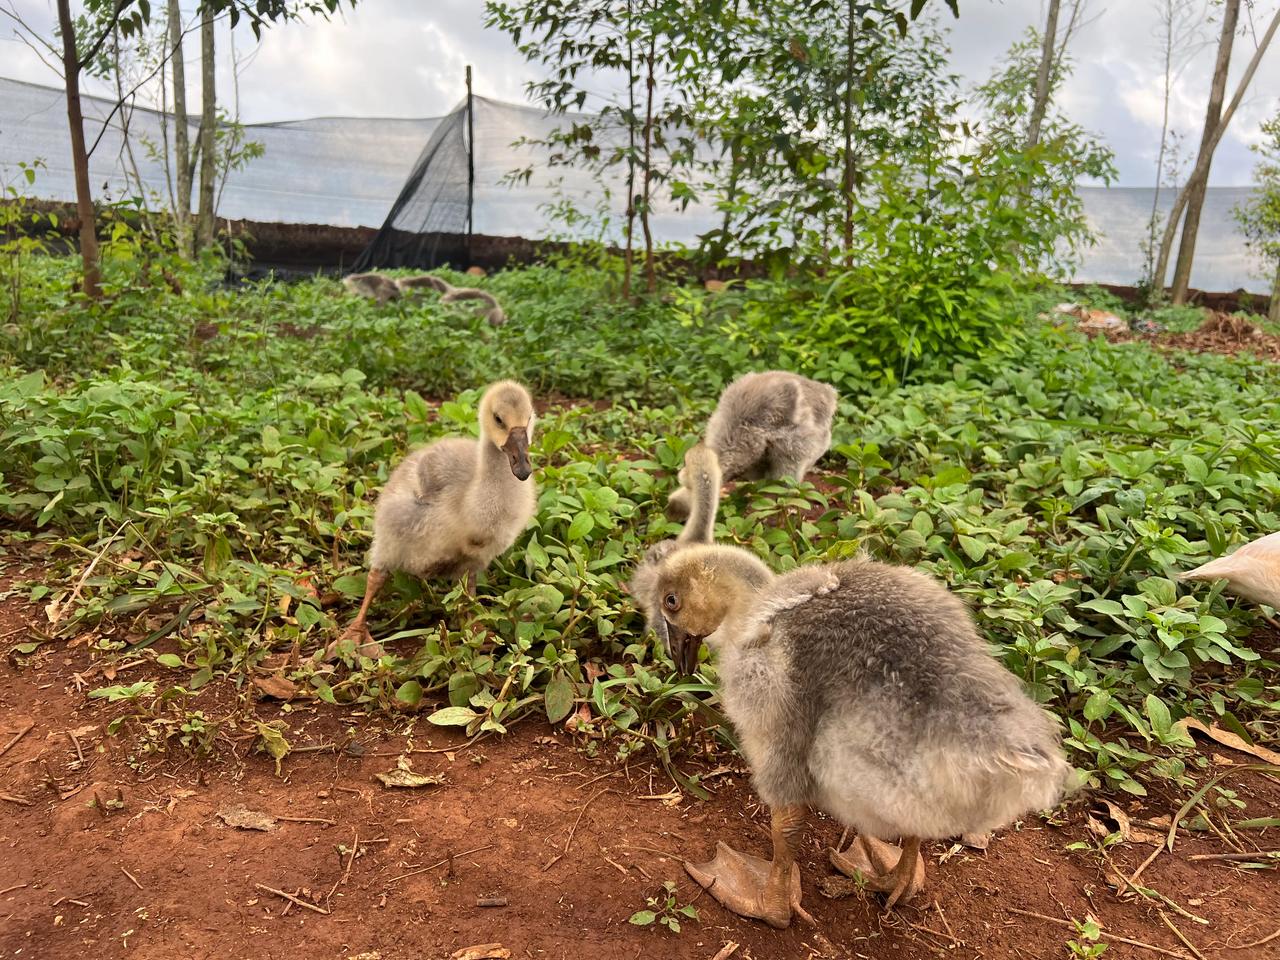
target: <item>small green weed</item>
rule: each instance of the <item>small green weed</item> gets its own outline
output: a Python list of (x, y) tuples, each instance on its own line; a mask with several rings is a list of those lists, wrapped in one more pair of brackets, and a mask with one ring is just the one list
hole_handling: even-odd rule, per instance
[(629, 923), (639, 926), (648, 926), (656, 923), (665, 927), (672, 933), (677, 934), (681, 933), (681, 919), (699, 920), (698, 911), (691, 905), (678, 906), (677, 885), (671, 881), (664, 881), (662, 893), (657, 896), (646, 898), (649, 909), (637, 911), (629, 919)]

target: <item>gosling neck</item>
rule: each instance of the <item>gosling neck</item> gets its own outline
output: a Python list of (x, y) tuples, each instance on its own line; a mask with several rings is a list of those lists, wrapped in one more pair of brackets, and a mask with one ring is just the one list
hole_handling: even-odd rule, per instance
[(697, 469), (691, 483), (692, 504), (689, 518), (676, 540), (681, 544), (710, 544), (714, 542), (714, 529), (718, 507), (721, 479), (719, 471), (711, 469)]

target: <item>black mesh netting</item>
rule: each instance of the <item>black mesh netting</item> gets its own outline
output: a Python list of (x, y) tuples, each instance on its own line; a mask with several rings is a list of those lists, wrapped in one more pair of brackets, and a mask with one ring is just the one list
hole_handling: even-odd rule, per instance
[(352, 266), (356, 272), (378, 268), (405, 267), (429, 269), (446, 264), (465, 265), (469, 258), (468, 242), (472, 219), (472, 202), (468, 165), (469, 138), (467, 128), (467, 108), (463, 106), (441, 120), (416, 162), (377, 235)]

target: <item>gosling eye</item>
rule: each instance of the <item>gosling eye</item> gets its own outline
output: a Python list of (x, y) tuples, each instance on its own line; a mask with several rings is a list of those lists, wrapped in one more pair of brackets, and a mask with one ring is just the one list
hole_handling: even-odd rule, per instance
[(503, 420), (500, 415), (495, 414), (494, 418), (496, 422), (499, 427), (503, 427), (505, 425)]
[(679, 610), (681, 603), (679, 598), (674, 594), (668, 594), (664, 600), (664, 605), (666, 609), (672, 612), (675, 612)]

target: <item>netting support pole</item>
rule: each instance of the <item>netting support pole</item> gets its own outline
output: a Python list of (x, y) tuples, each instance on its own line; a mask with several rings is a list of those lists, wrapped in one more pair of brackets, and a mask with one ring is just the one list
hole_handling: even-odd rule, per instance
[(467, 154), (468, 174), (466, 247), (468, 266), (474, 265), (472, 254), (473, 210), (475, 172), (474, 157), (474, 118), (472, 84), (472, 65), (467, 65), (465, 69), (465, 76), (467, 100)]

